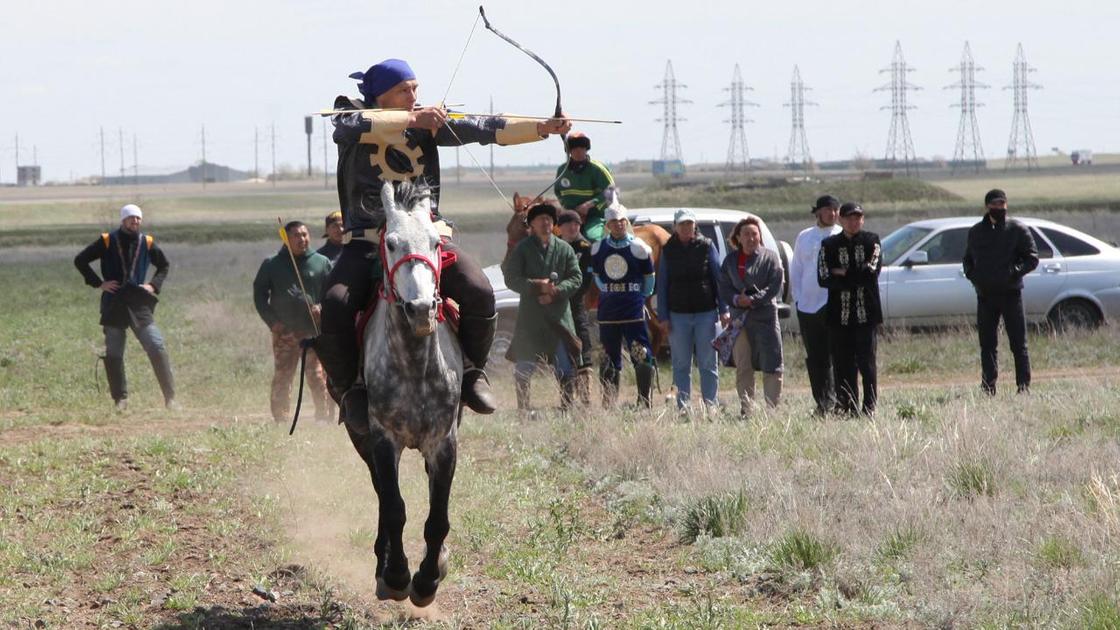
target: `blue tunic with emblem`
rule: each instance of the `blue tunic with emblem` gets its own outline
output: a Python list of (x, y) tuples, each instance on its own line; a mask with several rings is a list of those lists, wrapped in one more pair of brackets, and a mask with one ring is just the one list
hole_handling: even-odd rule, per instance
[(618, 240), (608, 237), (594, 243), (592, 247), (590, 269), (600, 290), (597, 319), (601, 323), (624, 323), (644, 320), (644, 299), (651, 294), (654, 270), (651, 249), (642, 241), (628, 234), (625, 238)]

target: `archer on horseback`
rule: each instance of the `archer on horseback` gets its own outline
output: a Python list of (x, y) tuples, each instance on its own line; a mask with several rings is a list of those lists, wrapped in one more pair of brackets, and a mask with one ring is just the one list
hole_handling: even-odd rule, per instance
[(539, 141), (551, 134), (566, 134), (571, 125), (562, 114), (544, 121), (499, 117), (449, 117), (444, 106), (417, 107), (418, 80), (406, 61), (390, 58), (350, 77), (358, 80), (362, 100), (339, 95), (334, 102), (335, 110), (366, 110), (333, 115), (334, 140), (338, 148), (337, 182), (340, 206), (349, 240), (329, 276), (322, 302), (322, 333), (314, 345), (329, 378), (331, 393), (339, 402), (343, 419), (352, 427), (368, 427), (368, 403), (365, 388), (358, 382), (360, 355), (354, 319), (369, 304), (379, 272), (379, 233), (386, 220), (380, 192), (384, 182), (416, 182), (422, 179), (432, 186), (432, 214), (444, 242), (443, 247), (456, 260), (442, 270), (442, 294), (458, 303), (461, 313), (459, 333), (465, 364), (461, 400), (474, 411), (486, 414), (495, 411), (495, 402), (484, 370), (497, 324), (493, 290), (477, 261), (465, 255), (451, 240), (451, 225), (443, 219), (438, 205), (440, 173), (438, 147), (474, 143), (508, 145)]

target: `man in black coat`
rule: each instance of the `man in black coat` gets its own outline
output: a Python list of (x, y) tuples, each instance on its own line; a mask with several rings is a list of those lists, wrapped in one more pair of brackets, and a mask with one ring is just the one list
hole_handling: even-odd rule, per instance
[(862, 414), (873, 415), (877, 401), (877, 334), (882, 317), (878, 278), (882, 265), (880, 239), (876, 234), (863, 230), (864, 212), (859, 204), (848, 202), (839, 207), (840, 221), (843, 231), (822, 241), (818, 259), (818, 283), (828, 290), (827, 313), (828, 333), (836, 391), (837, 411), (853, 415), (858, 412), (857, 371), (863, 382)]
[[(129, 203), (120, 209), (120, 229), (102, 234), (75, 257), (74, 263), (87, 285), (101, 291), (100, 310), (106, 350), (104, 360), (110, 393), (118, 410), (123, 411), (127, 408), (128, 393), (124, 363), (126, 330), (130, 329), (138, 339), (149, 358), (169, 409), (177, 409), (173, 373), (163, 337), (154, 320), (154, 311), (162, 285), (169, 272), (170, 264), (153, 237), (141, 232), (142, 212), (138, 206)], [(100, 277), (90, 266), (94, 260), (100, 260)], [(148, 271), (154, 268), (153, 276), (148, 280)]]
[(982, 390), (989, 395), (995, 395), (998, 372), (998, 324), (1002, 316), (1015, 364), (1017, 390), (1021, 393), (1028, 392), (1030, 383), (1030, 364), (1026, 340), (1026, 319), (1022, 298), (1023, 278), (1040, 264), (1036, 245), (1027, 227), (1021, 223), (1007, 218), (1007, 197), (1003, 190), (993, 189), (985, 195), (986, 214), (968, 233), (967, 244), (962, 263), (966, 277), (972, 282), (977, 294), (977, 325), (981, 352)]

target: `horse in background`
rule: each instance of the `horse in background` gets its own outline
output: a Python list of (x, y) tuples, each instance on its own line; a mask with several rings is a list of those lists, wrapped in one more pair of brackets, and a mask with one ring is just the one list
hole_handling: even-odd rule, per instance
[[(528, 209), (540, 201), (540, 197), (535, 198), (525, 197), (515, 192), (513, 202), (513, 212), (506, 226), (507, 247), (504, 259), (508, 257), (517, 243), (529, 235), (529, 229), (526, 221)], [(653, 223), (630, 227), (635, 236), (647, 244), (652, 252), (652, 260), (655, 270), (658, 265), (663, 247), (671, 237), (670, 233), (660, 226)], [(658, 320), (656, 312), (656, 301), (652, 295), (646, 302), (648, 320), (647, 324), (651, 345), (655, 356), (661, 356), (667, 346), (668, 336), (667, 327)], [(584, 295), (584, 305), (590, 311), (597, 309), (599, 291), (597, 286), (592, 285)], [(618, 193), (615, 187), (607, 194), (614, 204), (618, 199)], [(553, 230), (558, 234), (558, 229)]]
[[(443, 545), (449, 530), (449, 498), (457, 460), (457, 430), (462, 411), (460, 395), (464, 359), (456, 336), (443, 315), (443, 303), (439, 293), (442, 243), (431, 218), (431, 191), (426, 186), (400, 182), (395, 189), (387, 181), (380, 191), (387, 221), (381, 241), (383, 276), (379, 300), (363, 334), (364, 362), (363, 375), (369, 403), (369, 432), (359, 432), (347, 427), (351, 442), (368, 467), (378, 499), (378, 522), (374, 550), (376, 557), (376, 595), (378, 599), (409, 600), (418, 607), (429, 606), (448, 570), (448, 549)], [(406, 515), (399, 485), (399, 458), (406, 447), (420, 450), (429, 480), (429, 513), (424, 529), (426, 551), (415, 574), (410, 576), (402, 539)]]

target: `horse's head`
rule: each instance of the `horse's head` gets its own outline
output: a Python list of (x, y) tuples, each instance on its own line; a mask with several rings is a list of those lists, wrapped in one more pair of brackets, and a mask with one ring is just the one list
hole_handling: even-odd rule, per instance
[(529, 229), (527, 223), (527, 210), (538, 200), (515, 193), (513, 199), (513, 212), (506, 227), (507, 237), (507, 243), (517, 243), (529, 235)]
[(416, 336), (430, 335), (436, 330), (437, 316), (442, 303), (439, 293), (441, 242), (431, 218), (431, 190), (424, 184), (415, 185), (402, 181), (395, 186), (387, 181), (381, 191), (386, 220), (381, 249), (384, 272), (384, 293), (390, 303), (401, 308)]

